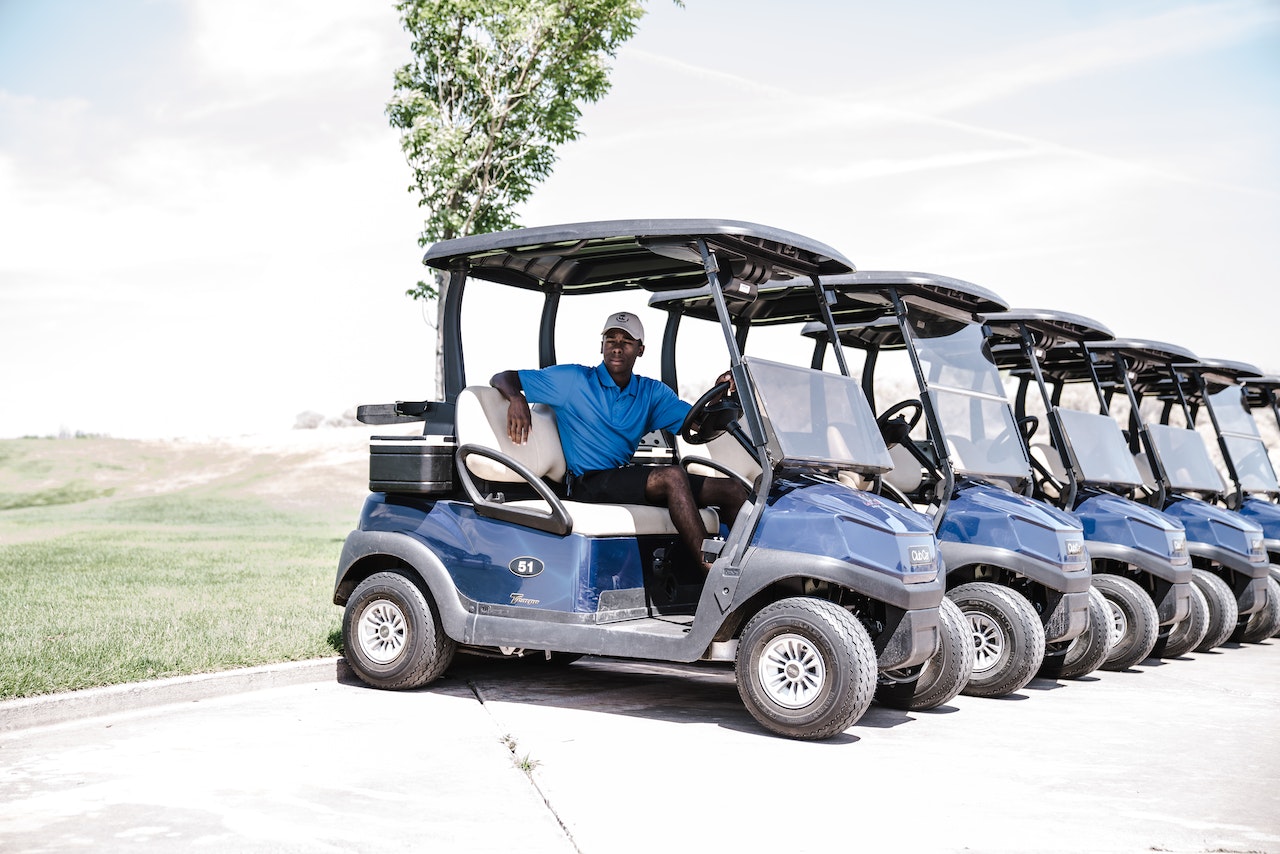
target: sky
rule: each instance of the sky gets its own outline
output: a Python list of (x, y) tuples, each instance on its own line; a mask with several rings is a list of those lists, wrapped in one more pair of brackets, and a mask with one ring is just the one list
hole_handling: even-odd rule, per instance
[[(1060, 309), (1098, 320), (1119, 336), (1153, 339), (1280, 372), (1280, 1), (1058, 0), (980, 2), (829, 0), (650, 0), (638, 32), (613, 61), (611, 93), (582, 109), (581, 138), (561, 147), (555, 172), (517, 213), (522, 225), (640, 217), (711, 217), (750, 221), (794, 231), (833, 246), (863, 270), (916, 270), (977, 282), (1015, 307)], [(395, 68), (409, 57), (408, 40), (390, 3), (354, 0), (0, 0), (0, 437), (89, 433), (126, 438), (239, 435), (292, 428), (303, 411), (336, 417), (359, 404), (428, 398), (434, 389), (433, 330), (406, 290), (422, 277), (421, 212), (409, 187), (412, 176), (384, 113)], [(494, 312), (493, 327), (528, 321)]]

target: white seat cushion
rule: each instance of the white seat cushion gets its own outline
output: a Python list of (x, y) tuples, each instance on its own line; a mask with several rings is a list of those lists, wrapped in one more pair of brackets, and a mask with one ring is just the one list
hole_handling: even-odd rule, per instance
[[(573, 521), (573, 532), (589, 536), (677, 535), (677, 531), (666, 508), (662, 506), (618, 504), (597, 504), (567, 500), (563, 502)], [(704, 508), (699, 511), (707, 534), (716, 534), (719, 529), (718, 514), (712, 508)], [(510, 506), (524, 507), (544, 512), (550, 512), (546, 502), (534, 499), (508, 502)]]
[[(497, 389), (486, 386), (469, 386), (460, 393), (456, 403), (456, 437), (459, 445), (472, 444), (494, 449), (526, 466), (539, 477), (562, 484), (567, 471), (553, 409), (540, 404), (530, 406), (532, 421), (528, 442), (520, 446), (512, 442), (506, 432), (508, 403)], [(627, 536), (677, 533), (666, 507), (644, 505), (604, 504), (563, 501), (573, 523), (573, 532), (591, 536)], [(473, 455), (467, 458), (467, 468), (476, 476), (488, 481), (518, 483), (524, 480), (507, 466), (479, 455)], [(506, 502), (507, 506), (528, 508), (549, 513), (547, 502), (537, 499)], [(713, 510), (704, 508), (701, 513), (707, 532), (713, 534), (719, 531), (718, 514)]]

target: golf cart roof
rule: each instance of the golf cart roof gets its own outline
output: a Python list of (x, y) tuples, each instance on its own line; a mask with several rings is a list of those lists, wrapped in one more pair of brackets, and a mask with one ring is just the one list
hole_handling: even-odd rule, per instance
[(727, 281), (727, 272), (740, 281), (757, 284), (772, 280), (844, 273), (854, 270), (853, 264), (832, 248), (797, 234), (752, 223), (710, 219), (646, 219), (590, 222), (536, 227), (469, 236), (435, 243), (425, 252), (423, 264), (443, 270), (465, 269), (467, 275), (521, 288), (569, 293), (599, 293), (638, 288), (656, 291), (696, 287), (707, 280), (698, 244), (703, 240), (721, 265), (721, 276)]
[[(775, 325), (816, 321), (821, 318), (820, 304), (812, 281), (774, 282), (759, 288), (753, 301), (728, 301), (725, 306), (736, 322), (745, 322), (751, 325)], [(675, 291), (663, 291), (650, 297), (648, 305), (666, 311), (678, 311), (682, 314), (705, 320), (715, 321), (717, 317), (715, 302), (709, 284), (701, 287)]]
[(1179, 363), (1175, 366), (1181, 370), (1194, 371), (1204, 376), (1208, 381), (1220, 384), (1228, 384), (1243, 383), (1247, 378), (1262, 377), (1262, 372), (1256, 366), (1242, 362), (1226, 360), (1201, 358), (1190, 364)]
[(1245, 377), (1243, 381), (1247, 401), (1250, 408), (1270, 407), (1275, 391), (1280, 390), (1280, 375), (1261, 375), (1263, 376)]
[[(899, 271), (868, 271), (822, 278), (822, 285), (835, 297), (831, 307), (841, 344), (865, 349), (890, 350), (903, 348), (905, 344), (891, 301), (884, 293), (892, 288), (913, 304), (937, 311), (943, 324), (962, 325), (965, 321), (954, 320), (955, 311), (977, 323), (981, 312), (1006, 310), (1008, 306), (994, 293), (968, 282), (935, 274)], [(815, 322), (805, 325), (801, 334), (824, 341), (829, 337), (825, 325)]]
[[(1177, 362), (1173, 366), (1177, 373), (1183, 396), (1190, 402), (1201, 402), (1204, 394), (1196, 377), (1202, 378), (1209, 394), (1213, 394), (1228, 386), (1242, 384), (1247, 377), (1260, 376), (1261, 372), (1255, 366), (1240, 362), (1212, 359), (1197, 359), (1193, 362)], [(1163, 398), (1174, 397), (1171, 372), (1153, 372), (1139, 372), (1135, 380), (1136, 385), (1148, 393), (1157, 395)]]
[(1008, 310), (1009, 306), (996, 294), (975, 284), (954, 278), (928, 273), (901, 271), (867, 271), (824, 277), (823, 284), (840, 293), (875, 293), (894, 288), (904, 297), (914, 297), (935, 305), (978, 314)]
[(1024, 324), (1034, 335), (1036, 346), (1048, 349), (1063, 344), (1086, 341), (1100, 341), (1114, 339), (1112, 331), (1096, 320), (1079, 315), (1048, 309), (1013, 309), (1008, 311), (988, 313), (982, 318), (991, 328), (996, 340), (1021, 340), (1021, 333), (1019, 327)]
[(1257, 375), (1243, 378), (1244, 385), (1264, 389), (1275, 389), (1280, 388), (1280, 375)]
[(1199, 361), (1193, 352), (1176, 345), (1161, 342), (1139, 339), (1112, 339), (1107, 341), (1088, 342), (1088, 348), (1096, 352), (1117, 354), (1124, 358), (1131, 368), (1136, 371), (1153, 367), (1165, 367), (1175, 364), (1187, 364)]

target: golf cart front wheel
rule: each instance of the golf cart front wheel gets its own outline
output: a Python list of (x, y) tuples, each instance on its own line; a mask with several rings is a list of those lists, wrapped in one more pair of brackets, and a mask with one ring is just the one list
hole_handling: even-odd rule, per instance
[(762, 726), (775, 733), (797, 739), (823, 739), (843, 732), (863, 715), (873, 699), (876, 680), (876, 654), (866, 629), (844, 609), (828, 601), (804, 597), (793, 597), (767, 605), (748, 622), (739, 641), (736, 668), (737, 687), (747, 709)]
[(971, 582), (957, 587), (945, 594), (965, 613), (975, 650), (974, 670), (963, 691), (968, 696), (1000, 697), (1021, 689), (1034, 677), (1044, 658), (1045, 644), (1043, 625), (1031, 604), (1019, 593), (989, 582)]
[(388, 571), (374, 574), (360, 584), (347, 602), (343, 623), (344, 657), (360, 679), (373, 687), (393, 690), (418, 688), (438, 678), (450, 665), (457, 645), (444, 634), (438, 617), (422, 590), (409, 578), (400, 572)]
[(966, 618), (955, 603), (944, 597), (940, 604), (940, 636), (938, 648), (912, 678), (895, 670), (882, 674), (876, 694), (876, 700), (886, 706), (905, 710), (920, 711), (933, 709), (950, 701), (965, 687), (973, 671), (975, 650)]
[(1088, 627), (1082, 634), (1065, 643), (1051, 645), (1055, 648), (1047, 652), (1038, 675), (1052, 679), (1075, 679), (1091, 673), (1104, 665), (1112, 648), (1114, 617), (1111, 607), (1102, 593), (1092, 585), (1089, 591)]
[(1274, 576), (1267, 576), (1267, 600), (1263, 607), (1256, 611), (1238, 625), (1231, 637), (1233, 641), (1248, 643), (1259, 643), (1273, 636), (1280, 628), (1280, 585)]
[(1193, 650), (1203, 641), (1209, 626), (1210, 617), (1208, 604), (1204, 593), (1193, 583), (1190, 587), (1190, 606), (1188, 616), (1162, 632), (1152, 655), (1162, 658), (1178, 658)]
[(1128, 669), (1149, 657), (1156, 643), (1159, 626), (1159, 617), (1154, 603), (1145, 590), (1129, 578), (1100, 572), (1092, 577), (1092, 585), (1106, 598), (1110, 613), (1112, 630), (1112, 645), (1103, 667), (1107, 671), (1121, 671)]
[(1209, 610), (1209, 623), (1205, 636), (1194, 649), (1199, 652), (1206, 652), (1225, 643), (1233, 632), (1238, 622), (1238, 606), (1232, 590), (1224, 580), (1205, 569), (1195, 568), (1192, 573), (1192, 582), (1205, 597)]

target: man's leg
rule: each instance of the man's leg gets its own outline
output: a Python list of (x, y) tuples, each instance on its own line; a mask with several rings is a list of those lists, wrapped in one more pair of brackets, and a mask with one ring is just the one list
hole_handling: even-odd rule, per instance
[[(709, 569), (709, 564), (702, 560), (702, 543), (707, 535), (687, 473), (680, 466), (662, 466), (653, 468), (647, 477), (645, 495), (650, 503), (666, 505), (682, 541), (691, 554), (702, 564), (704, 571)], [(731, 526), (746, 495), (741, 486), (727, 479), (709, 477), (703, 487), (702, 501), (704, 505), (719, 506), (727, 524)], [(724, 480), (724, 485), (716, 484), (713, 488), (712, 481)]]
[(699, 506), (714, 506), (718, 508), (721, 521), (731, 529), (735, 523), (739, 510), (748, 498), (747, 490), (736, 481), (726, 477), (708, 477), (703, 480), (701, 494), (694, 499)]

